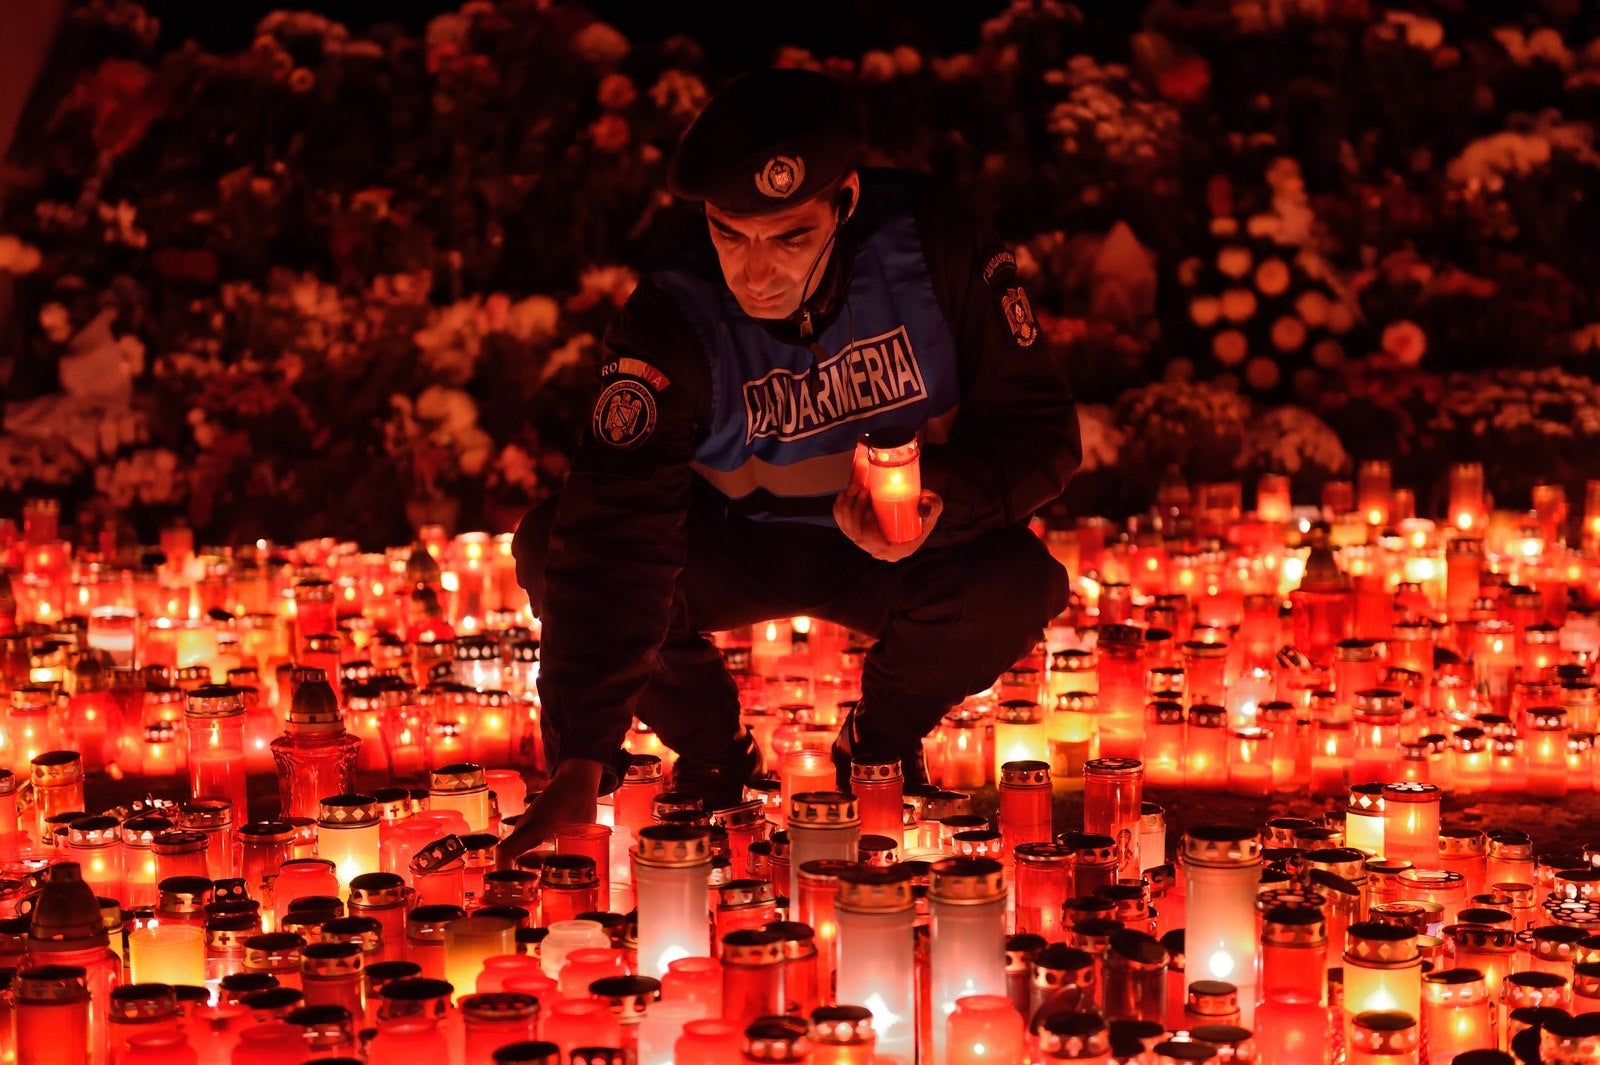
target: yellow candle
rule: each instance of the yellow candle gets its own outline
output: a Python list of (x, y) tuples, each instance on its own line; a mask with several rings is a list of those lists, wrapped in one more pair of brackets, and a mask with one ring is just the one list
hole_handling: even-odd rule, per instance
[(128, 944), (132, 981), (138, 983), (159, 983), (173, 985), (202, 986), (205, 978), (205, 951), (203, 930), (194, 926), (167, 924), (139, 928), (129, 933)]

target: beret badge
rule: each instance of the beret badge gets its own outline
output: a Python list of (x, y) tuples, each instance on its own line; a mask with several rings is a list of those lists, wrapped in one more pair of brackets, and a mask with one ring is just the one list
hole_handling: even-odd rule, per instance
[(796, 191), (804, 181), (805, 169), (802, 159), (796, 156), (778, 155), (769, 159), (755, 175), (756, 188), (762, 195), (772, 199), (786, 199)]

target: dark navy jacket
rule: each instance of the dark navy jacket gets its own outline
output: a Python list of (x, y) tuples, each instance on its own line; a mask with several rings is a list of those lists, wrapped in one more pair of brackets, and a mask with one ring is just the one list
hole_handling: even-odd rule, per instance
[(893, 426), (923, 427), (922, 484), (942, 496), (944, 510), (923, 552), (966, 541), (1004, 525), (1023, 524), (1060, 493), (1082, 457), (1075, 407), (1064, 375), (1041, 341), (1009, 249), (961, 203), (909, 171), (862, 170), (862, 195), (812, 300), (814, 339), (803, 339), (798, 323), (757, 321), (743, 314), (723, 280), (707, 238), (671, 268), (646, 275), (609, 327), (603, 342), (594, 415), (561, 493), (546, 560), (539, 687), (547, 729), (563, 756), (614, 762), (667, 630), (674, 588), (685, 560), (685, 520), (692, 494), (713, 499), (731, 512), (760, 520), (798, 520), (834, 528), (831, 505), (849, 479), (856, 439), (865, 430)]

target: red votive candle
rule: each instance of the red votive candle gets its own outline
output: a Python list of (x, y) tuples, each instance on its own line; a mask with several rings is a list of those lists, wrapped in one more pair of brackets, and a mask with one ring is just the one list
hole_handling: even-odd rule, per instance
[(867, 485), (876, 519), (885, 538), (892, 544), (910, 542), (922, 534), (922, 521), (919, 508), (921, 490), (920, 467), (920, 443), (913, 429), (883, 429), (864, 434), (868, 457)]

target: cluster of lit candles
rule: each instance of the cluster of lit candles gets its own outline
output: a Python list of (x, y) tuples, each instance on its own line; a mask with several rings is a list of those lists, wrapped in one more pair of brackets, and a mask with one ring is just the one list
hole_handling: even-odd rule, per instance
[[(1579, 546), (1567, 546), (1564, 497), (1546, 485), (1526, 515), (1490, 510), (1475, 467), (1453, 469), (1448, 520), (1423, 521), (1380, 463), (1365, 464), (1356, 483), (1330, 485), (1316, 510), (1289, 507), (1286, 484), (1265, 478), (1247, 515), (1236, 485), (1210, 485), (1122, 532), (1101, 519), (1039, 532), (1076, 578), (1073, 605), (993, 687), (953, 709), (926, 740), (930, 784), (907, 784), (897, 764), (853, 766), (850, 791), (839, 791), (829, 751), (842, 712), (858, 694), (863, 649), (846, 630), (802, 617), (717, 636), (743, 690), (744, 719), (777, 769), (724, 811), (669, 788), (673, 755), (640, 723), (628, 737), (634, 767), (600, 815), (500, 869), (494, 853), (540, 774), (536, 622), (515, 583), (509, 536), (427, 530), (417, 545), (373, 555), (330, 541), (197, 552), (187, 529), (167, 530), (153, 566), (127, 568), (62, 541), (50, 500), (29, 504), (19, 534), (0, 537), (12, 597), (0, 596), (0, 681), (9, 691), (0, 760), (0, 970), (11, 969), (2, 1061), (330, 1063), (419, 1050), (446, 1062), (780, 1062), (982, 1065), (993, 1062), (1491, 1063), (1532, 1039), (1548, 1061), (1594, 1061), (1600, 993), (1600, 847), (1535, 848), (1523, 832), (1444, 824), (1444, 794), (1498, 789), (1552, 797), (1595, 786), (1597, 597), (1600, 491), (1590, 491)], [(1163, 807), (1143, 799), (1145, 786), (1250, 794), (1311, 790), (1334, 806), (1322, 819), (1191, 826), (1168, 845)], [(85, 782), (103, 773), (156, 795), (107, 811), (86, 803)], [(278, 774), (278, 804), (251, 809), (251, 772)], [(1069, 792), (1082, 802), (1082, 825), (1056, 825), (1053, 804)]]

